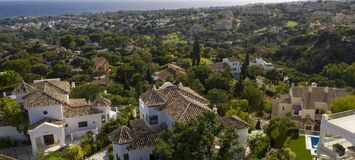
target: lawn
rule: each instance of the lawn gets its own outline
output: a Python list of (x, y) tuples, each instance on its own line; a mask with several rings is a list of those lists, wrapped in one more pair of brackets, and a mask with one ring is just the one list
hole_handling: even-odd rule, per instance
[(288, 144), (288, 146), (296, 155), (298, 160), (311, 160), (316, 156), (312, 156), (310, 150), (307, 150), (306, 148), (305, 141), (305, 137), (303, 136), (299, 136), (299, 138), (295, 139), (291, 139)]
[(298, 26), (298, 23), (294, 21), (288, 21), (286, 25), (286, 27), (290, 28), (294, 28), (294, 27)]

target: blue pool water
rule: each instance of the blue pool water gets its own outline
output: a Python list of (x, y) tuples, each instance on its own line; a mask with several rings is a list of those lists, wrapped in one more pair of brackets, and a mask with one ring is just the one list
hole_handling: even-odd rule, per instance
[(316, 149), (319, 142), (319, 137), (310, 137), (311, 141), (311, 145), (312, 149)]

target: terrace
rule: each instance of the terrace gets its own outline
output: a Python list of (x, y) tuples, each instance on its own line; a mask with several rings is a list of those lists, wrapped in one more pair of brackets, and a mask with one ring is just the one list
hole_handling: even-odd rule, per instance
[(351, 110), (349, 111), (343, 112), (330, 115), (323, 115), (321, 124), (320, 141), (318, 145), (318, 157), (328, 159), (354, 159), (355, 157), (354, 147), (355, 145), (355, 110)]

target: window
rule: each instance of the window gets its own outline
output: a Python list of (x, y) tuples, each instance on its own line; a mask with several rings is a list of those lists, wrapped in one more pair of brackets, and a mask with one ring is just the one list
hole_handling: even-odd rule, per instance
[(127, 153), (125, 154), (124, 155), (124, 160), (129, 160), (129, 154)]
[(78, 126), (79, 128), (86, 127), (88, 126), (87, 121), (82, 121), (84, 122), (78, 122)]
[(106, 118), (105, 115), (102, 115), (101, 117), (102, 123), (105, 123), (106, 122)]
[(150, 124), (157, 124), (158, 122), (158, 116), (156, 115), (148, 117), (150, 118)]
[(43, 114), (46, 115), (48, 114), (48, 111), (43, 111)]

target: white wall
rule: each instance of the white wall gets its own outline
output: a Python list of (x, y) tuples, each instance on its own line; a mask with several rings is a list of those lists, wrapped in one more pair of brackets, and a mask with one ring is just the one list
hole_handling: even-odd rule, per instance
[[(36, 107), (28, 109), (29, 118), (30, 122), (31, 125), (36, 122), (43, 119), (44, 118), (50, 118), (60, 120), (64, 119), (63, 118), (63, 116), (62, 105), (60, 104), (52, 106)], [(47, 115), (43, 114), (44, 111), (47, 111), (48, 113)]]
[[(149, 148), (145, 148), (138, 150), (130, 151), (129, 154), (129, 159), (132, 160), (150, 160), (150, 156), (152, 153), (154, 149), (154, 147), (147, 147)], [(121, 159), (123, 160), (123, 158)]]
[(238, 137), (238, 144), (244, 147), (248, 146), (247, 145), (247, 143), (246, 139), (247, 141), (248, 132), (248, 128), (240, 130), (237, 131)]
[(121, 160), (123, 160), (124, 156), (125, 153), (129, 153), (128, 152), (126, 149), (129, 145), (130, 144), (125, 144), (121, 145), (115, 144), (113, 143), (114, 159), (114, 160), (118, 160), (118, 158), (119, 156)]
[(0, 137), (3, 138), (8, 138), (6, 137), (16, 140), (23, 140), (27, 138), (23, 133), (18, 132), (16, 128), (11, 126), (0, 126)]
[[(96, 127), (99, 129), (101, 128), (102, 124), (101, 119), (101, 115), (104, 115), (102, 114), (95, 114), (91, 115), (77, 117), (65, 118), (65, 125), (66, 123), (65, 132), (66, 135), (70, 135), (73, 132), (83, 130), (92, 129)], [(87, 127), (83, 127), (79, 128), (78, 123), (83, 121), (87, 121), (88, 126)]]

